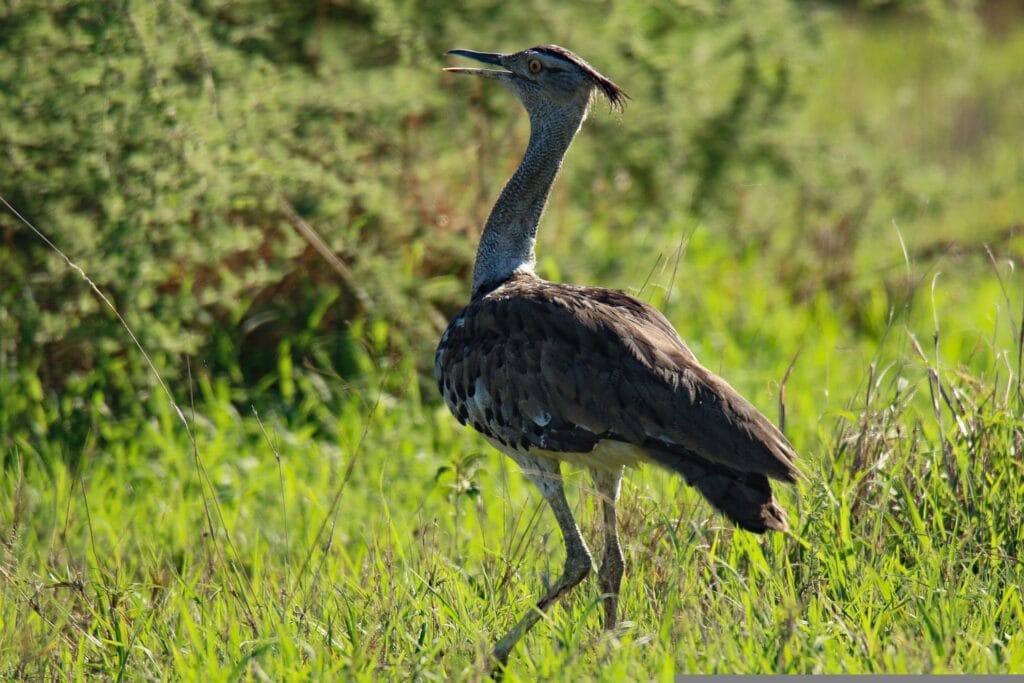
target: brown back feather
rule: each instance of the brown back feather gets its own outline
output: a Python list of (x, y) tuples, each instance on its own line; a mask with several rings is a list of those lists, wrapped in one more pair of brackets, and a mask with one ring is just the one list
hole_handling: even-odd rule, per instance
[(556, 451), (589, 452), (602, 439), (618, 439), (646, 449), (659, 462), (686, 475), (685, 467), (673, 465), (669, 453), (684, 460), (696, 457), (709, 466), (725, 468), (738, 474), (755, 473), (790, 482), (799, 477), (792, 446), (776, 427), (723, 380), (701, 366), (664, 317), (650, 305), (615, 290), (555, 284), (522, 274), (470, 304), (450, 326), (439, 348), (436, 370), (443, 392), (448, 376), (474, 385), (479, 377), (491, 402), (489, 408), (476, 400), (468, 402), (469, 421), (497, 441)]

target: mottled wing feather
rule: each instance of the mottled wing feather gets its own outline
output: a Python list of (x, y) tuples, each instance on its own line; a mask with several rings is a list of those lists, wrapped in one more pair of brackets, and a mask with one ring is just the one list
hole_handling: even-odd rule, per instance
[[(792, 481), (799, 475), (793, 463), (795, 455), (788, 441), (767, 419), (720, 378), (701, 366), (663, 315), (645, 303), (615, 290), (557, 285), (529, 276), (512, 280), (470, 304), (449, 327), (439, 348), (436, 370), (439, 383), (452, 411), (484, 434), (507, 446), (586, 454), (602, 439), (615, 439), (637, 445), (691, 480), (681, 467), (666, 461), (674, 456), (699, 462), (689, 469), (712, 472), (717, 466)], [(477, 387), (472, 396), (451, 384)]]

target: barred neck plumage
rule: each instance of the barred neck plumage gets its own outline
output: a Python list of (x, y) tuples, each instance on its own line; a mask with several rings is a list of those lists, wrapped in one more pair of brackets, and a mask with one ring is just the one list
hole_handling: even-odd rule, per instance
[(567, 116), (564, 109), (553, 117), (547, 107), (530, 110), (531, 130), (529, 143), (520, 165), (504, 187), (489, 216), (477, 250), (472, 287), (472, 299), (483, 296), (517, 272), (532, 272), (535, 261), (534, 247), (539, 222), (546, 204), (551, 186), (561, 166), (563, 158), (586, 115), (586, 108), (581, 109), (577, 115)]

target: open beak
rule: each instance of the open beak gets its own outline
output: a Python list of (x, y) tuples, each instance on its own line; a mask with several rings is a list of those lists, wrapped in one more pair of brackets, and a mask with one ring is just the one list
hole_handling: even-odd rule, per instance
[[(459, 49), (447, 51), (445, 54), (462, 56), (483, 63), (499, 66), (503, 66), (502, 61), (505, 56), (499, 53), (488, 53)], [(446, 67), (443, 71), (454, 73), (474, 75), (495, 79), (504, 79), (512, 76), (511, 72), (506, 70), (454, 67)]]

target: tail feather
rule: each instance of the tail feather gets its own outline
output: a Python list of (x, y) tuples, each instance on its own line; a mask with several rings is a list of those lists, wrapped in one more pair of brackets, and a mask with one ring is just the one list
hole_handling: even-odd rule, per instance
[(742, 472), (704, 459), (693, 453), (681, 453), (658, 448), (647, 448), (647, 452), (653, 460), (683, 476), (689, 485), (694, 487), (717, 509), (742, 528), (757, 533), (763, 533), (769, 530), (784, 531), (788, 529), (787, 515), (774, 499), (768, 479), (764, 474), (753, 472)]

